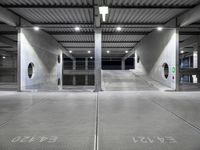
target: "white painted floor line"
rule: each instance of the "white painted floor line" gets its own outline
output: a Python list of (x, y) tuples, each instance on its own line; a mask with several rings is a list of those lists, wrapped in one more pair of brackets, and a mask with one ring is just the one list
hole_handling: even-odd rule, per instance
[(98, 137), (99, 131), (99, 126), (98, 128), (99, 124), (98, 126), (99, 122), (99, 110), (98, 95), (98, 91), (96, 94), (96, 107), (95, 122), (95, 127), (94, 142), (94, 150), (98, 150), (99, 148), (99, 135)]

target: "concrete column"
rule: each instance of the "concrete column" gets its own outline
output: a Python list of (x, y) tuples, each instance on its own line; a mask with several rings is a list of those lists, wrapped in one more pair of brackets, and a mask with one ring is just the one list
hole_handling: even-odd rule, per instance
[(175, 73), (175, 77), (176, 75), (175, 80), (175, 87), (176, 91), (179, 91), (180, 81), (180, 75), (179, 70), (180, 70), (179, 66), (180, 68), (179, 63), (179, 48), (180, 50), (179, 43), (179, 31), (180, 30), (176, 29), (176, 59), (175, 57), (176, 62), (176, 66), (175, 69), (176, 67), (175, 71), (176, 69)]
[(183, 55), (180, 59), (180, 64), (181, 62), (180, 68), (183, 68)]
[(191, 58), (189, 55), (188, 60), (188, 68), (191, 68), (191, 62), (190, 64)]
[[(194, 46), (193, 57), (193, 64), (192, 68), (198, 68), (198, 62), (197, 55), (198, 55), (197, 48), (196, 50)], [(197, 77), (197, 75), (192, 75), (193, 81), (193, 83), (197, 83), (198, 82)]]
[[(17, 56), (15, 55), (13, 56), (12, 54), (12, 64), (13, 68), (14, 68), (18, 67), (16, 66), (17, 62)], [(15, 69), (13, 77), (13, 81), (17, 82), (17, 71)]]
[(195, 48), (197, 52), (197, 59), (198, 65), (197, 63), (198, 73), (197, 75), (198, 83), (200, 83), (200, 49), (198, 43)]
[[(71, 69), (76, 70), (76, 59), (74, 59), (73, 62), (73, 68)], [(76, 85), (76, 77), (77, 76), (73, 75), (73, 85)]]
[[(88, 70), (88, 58), (86, 56), (85, 61), (85, 70)], [(85, 85), (88, 85), (88, 75), (85, 75)]]
[(125, 70), (125, 59), (121, 59), (121, 70)]
[(95, 92), (97, 92), (102, 91), (101, 82), (101, 71), (102, 67), (101, 69), (102, 55), (102, 32), (100, 28), (96, 28), (95, 31)]
[(18, 36), (17, 34), (18, 38), (17, 36), (18, 40), (17, 45), (17, 91), (20, 92), (21, 90), (21, 37), (20, 39), (21, 34), (19, 33), (21, 33), (21, 29), (19, 27), (18, 32)]
[(198, 58), (197, 57), (198, 53), (195, 49), (193, 52), (193, 68), (198, 68)]

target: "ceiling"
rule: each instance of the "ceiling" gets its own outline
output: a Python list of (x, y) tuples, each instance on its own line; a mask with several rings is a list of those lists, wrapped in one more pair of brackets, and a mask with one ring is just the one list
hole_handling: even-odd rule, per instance
[[(106, 22), (101, 22), (103, 47), (103, 57), (122, 57), (125, 55), (125, 51), (130, 51), (144, 36), (148, 34), (158, 26), (164, 24), (175, 17), (191, 9), (200, 3), (200, 0), (95, 0), (100, 5), (105, 5), (109, 6), (109, 13), (106, 18)], [(75, 57), (91, 57), (94, 53), (94, 0), (0, 0), (0, 4), (1, 6), (8, 9), (19, 16), (20, 16), (32, 23), (41, 27), (41, 29), (49, 33), (69, 51), (72, 51), (72, 55)], [(17, 30), (4, 24), (0, 24), (0, 35), (4, 36), (13, 40), (13, 41), (17, 41)], [(188, 34), (187, 28), (185, 29), (181, 39), (185, 39)], [(73, 28), (77, 26), (80, 27), (80, 31), (76, 32)], [(0, 45), (0, 50), (6, 50), (5, 45)], [(122, 29), (120, 32), (115, 30), (119, 25)], [(10, 51), (13, 50), (11, 46), (6, 48)], [(89, 49), (92, 53), (90, 54), (86, 53)], [(194, 28), (200, 28), (199, 24)], [(109, 55), (105, 52), (109, 50)]]

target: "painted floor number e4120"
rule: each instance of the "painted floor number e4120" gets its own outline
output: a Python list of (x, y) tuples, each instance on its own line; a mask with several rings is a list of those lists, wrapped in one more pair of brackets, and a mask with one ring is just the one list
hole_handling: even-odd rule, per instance
[(10, 140), (12, 144), (13, 143), (28, 143), (37, 142), (41, 143), (45, 142), (50, 143), (55, 143), (58, 139), (58, 137), (56, 136), (48, 136), (50, 137), (44, 136), (17, 136), (15, 137)]

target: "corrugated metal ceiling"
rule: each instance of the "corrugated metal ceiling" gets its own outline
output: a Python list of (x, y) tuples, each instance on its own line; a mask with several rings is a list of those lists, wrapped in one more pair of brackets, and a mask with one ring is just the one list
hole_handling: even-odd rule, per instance
[[(107, 41), (111, 42), (113, 41), (118, 42), (123, 41), (127, 42), (128, 41), (139, 41), (145, 36), (143, 35), (103, 35), (102, 39), (103, 41)], [(78, 35), (79, 34), (75, 35), (71, 35), (65, 34), (67, 35), (52, 35), (59, 41), (70, 41), (74, 42), (87, 41), (94, 41), (94, 35), (90, 34), (92, 35), (80, 35), (82, 34)]]
[(107, 22), (110, 23), (147, 23), (164, 23), (166, 22), (175, 16), (185, 11), (184, 9), (172, 9), (174, 10), (168, 9), (111, 9), (107, 18)]
[[(129, 43), (111, 43), (113, 42), (107, 43), (108, 42), (104, 43), (103, 41), (102, 46), (105, 47), (111, 47), (116, 48), (118, 47), (123, 48), (127, 48), (127, 47), (129, 48), (134, 47), (136, 43), (131, 42)], [(87, 47), (94, 47), (94, 43), (89, 42), (91, 43), (84, 43), (78, 42), (80, 43), (63, 43), (61, 44), (65, 47), (75, 47), (73, 48), (80, 47), (84, 47), (82, 48)]]
[(62, 8), (58, 9), (40, 8), (12, 8), (11, 10), (33, 23), (92, 23), (93, 21), (93, 9), (66, 9)]
[(0, 31), (9, 31), (7, 32), (12, 31), (16, 31), (16, 28), (9, 26), (5, 24), (0, 24)]
[[(125, 55), (124, 51), (129, 49), (135, 46), (135, 41), (140, 41), (145, 35), (145, 33), (148, 33), (155, 29), (159, 24), (163, 24), (175, 17), (191, 8), (200, 3), (200, 0), (106, 0), (106, 5), (110, 6), (109, 13), (107, 16), (106, 22), (101, 25), (103, 34), (102, 38), (103, 42), (103, 47), (109, 47), (109, 49), (103, 48), (104, 54), (106, 50), (111, 50), (114, 52), (108, 55), (110, 56), (115, 55), (121, 56)], [(93, 0), (1, 0), (0, 3), (1, 6), (6, 7), (10, 10), (23, 17), (29, 21), (34, 24), (38, 24), (43, 30), (51, 34), (59, 41), (69, 41), (66, 43), (62, 43), (64, 47), (68, 47), (72, 50), (78, 53), (73, 55), (76, 55), (85, 53), (85, 50), (94, 50), (94, 48), (89, 48), (94, 46), (94, 39)], [(0, 26), (0, 31), (12, 31), (17, 30), (6, 26)], [(17, 35), (3, 35), (13, 40), (17, 40)], [(80, 32), (76, 34), (74, 28), (75, 26), (79, 26), (81, 28)], [(122, 27), (121, 34), (117, 34), (116, 29), (118, 26)], [(104, 0), (98, 0), (99, 4), (102, 5)], [(180, 36), (180, 40), (185, 39), (185, 36)], [(70, 34), (74, 32), (75, 34)], [(82, 43), (78, 42), (82, 41)]]
[[(57, 27), (59, 28), (55, 27), (57, 28), (44, 28), (43, 30), (48, 32), (50, 33), (54, 32), (63, 33), (74, 32), (75, 30), (73, 26), (73, 28), (63, 27)], [(138, 32), (148, 33), (150, 32), (154, 29), (152, 28), (123, 28), (123, 26), (121, 32), (130, 32), (134, 34), (135, 31), (135, 33)], [(94, 28), (81, 28), (80, 26), (80, 31), (81, 33), (94, 32)], [(102, 28), (102, 32), (116, 32), (116, 28)]]
[(103, 36), (102, 40), (105, 41), (119, 41), (117, 42), (124, 41), (139, 41), (145, 36), (143, 35), (136, 35), (132, 34), (134, 35), (103, 35)]
[[(175, 6), (179, 5), (186, 6), (191, 6), (195, 5), (199, 3), (199, 0), (106, 0), (106, 5), (119, 6), (148, 6), (146, 5), (155, 6)], [(93, 0), (1, 0), (0, 4), (1, 3), (3, 5), (91, 5), (93, 4)], [(99, 0), (99, 5), (103, 5), (103, 0)]]
[[(106, 4), (108, 5), (123, 6), (175, 6), (179, 5), (186, 6), (191, 6), (195, 5), (199, 3), (199, 0), (106, 0)], [(103, 0), (100, 0), (99, 3), (101, 5), (103, 5)]]
[(94, 35), (80, 35), (82, 34), (78, 35), (69, 35), (65, 34), (67, 35), (52, 35), (59, 41), (71, 41), (75, 42), (84, 41), (94, 41)]
[(4, 5), (92, 5), (93, 0), (1, 0), (1, 2), (0, 3)]

